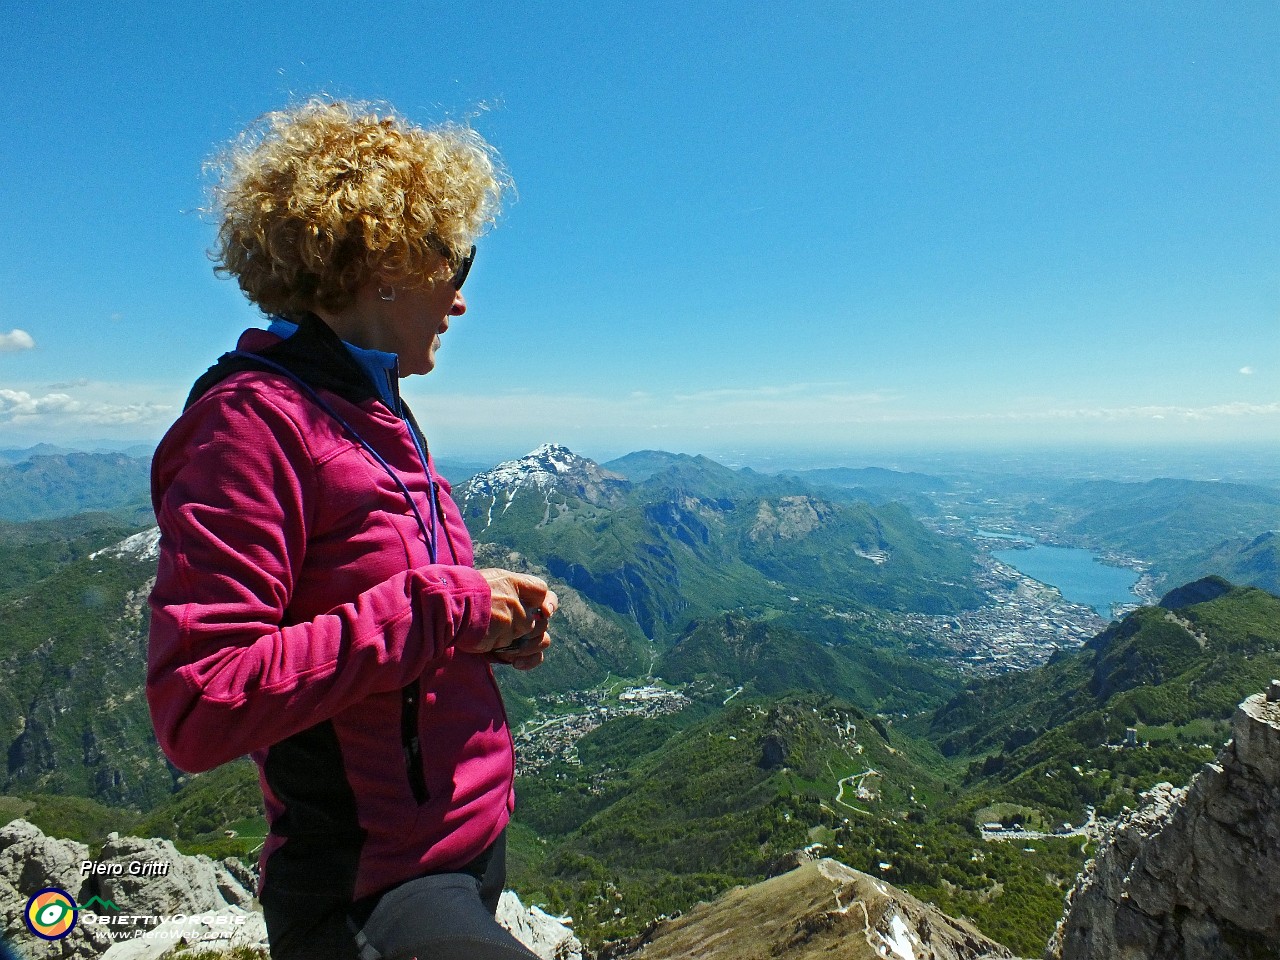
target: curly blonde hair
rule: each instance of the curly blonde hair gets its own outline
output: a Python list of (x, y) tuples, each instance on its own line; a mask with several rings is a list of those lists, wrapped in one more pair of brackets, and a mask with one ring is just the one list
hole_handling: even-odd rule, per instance
[(263, 115), (209, 165), (214, 170), (213, 212), (220, 217), (217, 248), (212, 252), (216, 271), (233, 275), (248, 298), (265, 312), (293, 316), (315, 309), (342, 310), (352, 303), (358, 289), (379, 274), (415, 286), (450, 275), (481, 231), (496, 219), (502, 192), (511, 185), (493, 149), (475, 130), (450, 123), (426, 130), (366, 104), (314, 98), (296, 107)]

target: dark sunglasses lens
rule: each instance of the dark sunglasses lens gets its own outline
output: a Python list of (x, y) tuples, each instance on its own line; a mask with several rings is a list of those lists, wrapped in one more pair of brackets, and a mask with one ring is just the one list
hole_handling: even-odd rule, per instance
[(475, 258), (476, 250), (475, 245), (472, 245), (468, 254), (460, 264), (457, 269), (452, 279), (452, 284), (456, 290), (460, 290), (465, 282)]

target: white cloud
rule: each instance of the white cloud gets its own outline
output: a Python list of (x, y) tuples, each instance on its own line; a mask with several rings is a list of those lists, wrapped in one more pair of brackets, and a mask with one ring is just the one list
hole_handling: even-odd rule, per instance
[(25, 391), (0, 389), (0, 420), (11, 420), (16, 418), (42, 416), (55, 413), (74, 412), (78, 403), (65, 393), (51, 393), (38, 398)]
[(0, 334), (0, 352), (16, 352), (35, 348), (35, 342), (29, 333), (20, 329), (14, 329), (8, 333)]
[(1254, 374), (1254, 368), (1251, 366), (1245, 366), (1239, 369), (1240, 374), (1248, 376)]
[(37, 420), (52, 427), (75, 426), (109, 426), (163, 424), (173, 416), (173, 404), (145, 401), (124, 404), (94, 400), (79, 400), (65, 393), (53, 392), (40, 396), (22, 390), (0, 389), (0, 424), (30, 424)]

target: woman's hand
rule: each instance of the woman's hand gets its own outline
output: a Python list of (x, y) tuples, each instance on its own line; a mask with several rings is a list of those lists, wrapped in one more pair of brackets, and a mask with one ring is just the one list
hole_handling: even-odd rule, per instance
[(491, 591), (491, 610), (489, 628), (479, 644), (466, 652), (490, 654), (496, 660), (523, 670), (532, 669), (543, 662), (543, 652), (550, 646), (549, 621), (558, 608), (558, 598), (542, 578), (501, 569), (489, 568), (478, 571), (488, 581)]

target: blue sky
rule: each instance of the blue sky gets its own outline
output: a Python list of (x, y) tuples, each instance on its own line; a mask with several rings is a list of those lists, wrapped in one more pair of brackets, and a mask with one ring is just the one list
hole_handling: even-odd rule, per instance
[(315, 92), (387, 101), (415, 121), (469, 120), (500, 149), (518, 188), (468, 280), (469, 312), (446, 333), (436, 372), (403, 384), (439, 455), (495, 458), (556, 440), (597, 458), (653, 447), (725, 456), (746, 451), (1280, 443), (1280, 8), (1274, 3), (559, 3), (398, 3), (20, 4), (9, 2), (0, 51), (6, 66), (0, 172), (0, 447), (100, 438), (154, 442), (170, 422), (192, 380), (258, 316), (206, 259), (214, 228), (200, 217), (203, 161), (256, 115)]

